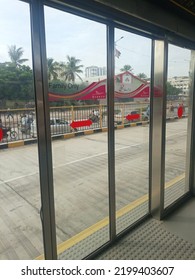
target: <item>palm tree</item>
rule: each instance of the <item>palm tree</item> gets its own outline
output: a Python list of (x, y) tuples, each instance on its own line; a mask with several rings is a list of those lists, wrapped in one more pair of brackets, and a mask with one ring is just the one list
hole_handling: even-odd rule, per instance
[(138, 76), (136, 77), (139, 77), (141, 79), (146, 79), (147, 77), (148, 76), (144, 73), (140, 73), (136, 75)]
[(19, 67), (25, 62), (29, 60), (28, 59), (24, 59), (20, 58), (22, 57), (24, 52), (22, 48), (23, 47), (17, 48), (16, 45), (12, 45), (7, 48), (9, 49), (8, 52), (9, 56), (11, 60), (11, 62), (14, 66)]
[(68, 54), (67, 57), (67, 62), (64, 66), (65, 70), (61, 73), (62, 78), (63, 76), (65, 77), (65, 81), (72, 81), (74, 84), (76, 77), (77, 76), (82, 82), (82, 78), (80, 77), (78, 73), (83, 73), (83, 72), (80, 68), (84, 66), (82, 65), (77, 65), (82, 61), (79, 59), (74, 58), (76, 57), (70, 57)]
[(47, 58), (47, 66), (48, 76), (48, 80), (51, 81), (53, 79), (57, 79), (58, 75), (57, 71), (58, 71), (62, 68), (60, 68), (58, 63), (56, 62), (55, 62), (53, 58)]
[(124, 65), (123, 68), (120, 69), (121, 72), (125, 71), (129, 71), (132, 72), (133, 70), (133, 68), (129, 65)]

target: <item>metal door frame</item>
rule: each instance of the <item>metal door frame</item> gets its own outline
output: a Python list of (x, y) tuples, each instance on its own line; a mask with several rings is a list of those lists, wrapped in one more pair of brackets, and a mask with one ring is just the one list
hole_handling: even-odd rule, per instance
[[(40, 170), (41, 197), (42, 207), (41, 214), (43, 226), (43, 232), (45, 259), (57, 259), (57, 248), (56, 239), (55, 216), (53, 180), (51, 140), (49, 121), (49, 113), (47, 73), (46, 45), (45, 40), (44, 9), (45, 4), (53, 5), (60, 8), (60, 4), (57, 5), (55, 1), (49, 1), (29, 0), (30, 7), (31, 15), (33, 66), (35, 85), (35, 91), (38, 137), (39, 166)], [(166, 90), (165, 86), (167, 71), (167, 49), (168, 43), (167, 39), (163, 38), (163, 33), (161, 29), (161, 38), (155, 39), (152, 37), (160, 37), (155, 34), (149, 33), (146, 29), (147, 36), (153, 38), (152, 57), (151, 96), (150, 144), (149, 151), (150, 158), (149, 163), (149, 173), (150, 177), (149, 182), (150, 187), (149, 194), (150, 211), (153, 216), (158, 219), (162, 218), (164, 214), (164, 176), (165, 154)], [(116, 236), (115, 175), (114, 127), (114, 28), (123, 26), (122, 22), (115, 22), (108, 18), (104, 14), (94, 15), (91, 10), (87, 18), (94, 19), (107, 25), (107, 67), (108, 71), (107, 86), (109, 95), (108, 100), (108, 144), (109, 200), (110, 230), (110, 241), (107, 243), (111, 243), (119, 237)], [(188, 161), (189, 175), (195, 168), (195, 153), (193, 145), (195, 138), (195, 117), (193, 113), (195, 106), (195, 101), (194, 94), (195, 82), (193, 78), (192, 87), (192, 106), (190, 113), (190, 117), (191, 121), (188, 127), (189, 132), (188, 145), (189, 143), (188, 156), (191, 158)], [(62, 10), (67, 9), (71, 12), (75, 11), (80, 17), (87, 17), (87, 12), (68, 5), (66, 8), (65, 3), (61, 3)], [(144, 30), (140, 31), (132, 22), (128, 30), (127, 21), (127, 16), (125, 16), (124, 29), (131, 31), (135, 28), (135, 33), (144, 35)], [(194, 176), (190, 175), (189, 180), (189, 184), (192, 185), (191, 192), (195, 193), (195, 181)], [(155, 94), (155, 88), (160, 86), (163, 95), (157, 97)], [(194, 74), (195, 55), (193, 51), (192, 60), (193, 69), (192, 73)], [(157, 112), (160, 108), (161, 114)]]

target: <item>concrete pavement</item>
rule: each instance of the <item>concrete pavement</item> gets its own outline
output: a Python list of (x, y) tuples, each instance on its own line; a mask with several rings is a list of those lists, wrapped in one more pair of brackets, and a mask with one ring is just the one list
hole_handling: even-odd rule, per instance
[[(57, 242), (59, 244), (70, 238), (108, 216), (108, 165), (107, 142), (107, 132), (95, 134), (87, 135), (70, 139), (53, 141), (52, 146), (53, 159), (54, 187), (56, 218)], [(0, 150), (1, 159), (0, 166), (1, 173), (0, 180), (0, 201), (1, 213), (0, 218), (1, 230), (0, 259), (32, 259), (43, 253), (41, 225), (39, 215), (39, 211), (41, 206), (40, 198), (39, 174), (37, 144), (33, 144), (12, 149)], [(141, 126), (127, 128), (115, 131), (116, 169), (116, 210), (119, 210), (148, 193), (148, 175), (149, 125)], [(184, 172), (185, 144), (187, 123), (185, 119), (173, 121), (167, 125), (167, 151), (166, 180), (168, 181), (180, 174)]]

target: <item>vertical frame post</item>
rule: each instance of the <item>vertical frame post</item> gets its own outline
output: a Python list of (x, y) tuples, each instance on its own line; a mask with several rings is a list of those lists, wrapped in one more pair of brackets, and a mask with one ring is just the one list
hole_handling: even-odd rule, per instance
[(40, 173), (41, 199), (41, 215), (43, 231), (44, 251), (45, 259), (50, 260), (57, 259), (56, 238), (55, 220), (54, 203), (53, 180), (52, 158), (51, 143), (50, 120), (49, 111), (48, 94), (47, 71), (46, 46), (45, 41), (44, 14), (44, 8), (42, 2), (43, 1), (35, 0), (30, 3), (31, 21), (32, 47), (33, 59), (34, 80), (35, 92), (36, 115), (38, 138), (39, 169)]
[(167, 64), (168, 46), (166, 42), (162, 40), (153, 40), (152, 49), (152, 64), (151, 87), (151, 114), (150, 127), (151, 131), (150, 136), (151, 141), (150, 148), (150, 211), (154, 218), (161, 219), (164, 208), (164, 183), (165, 161), (165, 134), (166, 112), (166, 88), (167, 68)]
[(195, 170), (195, 149), (194, 145), (195, 141), (195, 93), (195, 50), (191, 51), (190, 72), (189, 96), (188, 109), (188, 120), (187, 137), (186, 166), (186, 178), (185, 182), (186, 188), (186, 192), (190, 190), (190, 191), (194, 196), (195, 194), (195, 178), (194, 174)]
[(110, 241), (113, 241), (116, 237), (116, 208), (115, 185), (115, 144), (114, 121), (114, 67), (114, 27), (111, 25), (107, 25), (107, 95), (108, 117), (108, 155), (109, 189), (109, 214), (110, 236)]

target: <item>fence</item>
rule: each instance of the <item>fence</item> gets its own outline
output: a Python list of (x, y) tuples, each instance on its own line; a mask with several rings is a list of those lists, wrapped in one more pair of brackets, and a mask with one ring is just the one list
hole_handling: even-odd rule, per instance
[[(50, 107), (50, 118), (51, 136), (68, 133), (72, 131), (83, 131), (91, 129), (97, 129), (107, 127), (107, 105), (84, 105), (80, 106), (72, 106)], [(4, 137), (1, 142), (2, 143), (20, 140), (30, 139), (37, 136), (37, 135), (33, 133), (33, 129), (36, 130), (36, 113), (34, 109), (23, 109), (0, 110), (1, 125), (7, 133)], [(116, 125), (125, 124), (132, 122), (143, 121), (148, 121), (149, 117), (147, 113), (148, 103), (130, 102), (132, 103), (115, 103), (115, 110), (114, 119)], [(172, 106), (172, 112), (171, 109), (171, 104), (168, 104), (167, 111), (167, 117), (173, 117), (177, 116), (177, 105)], [(187, 106), (184, 106), (185, 112), (187, 114)]]

